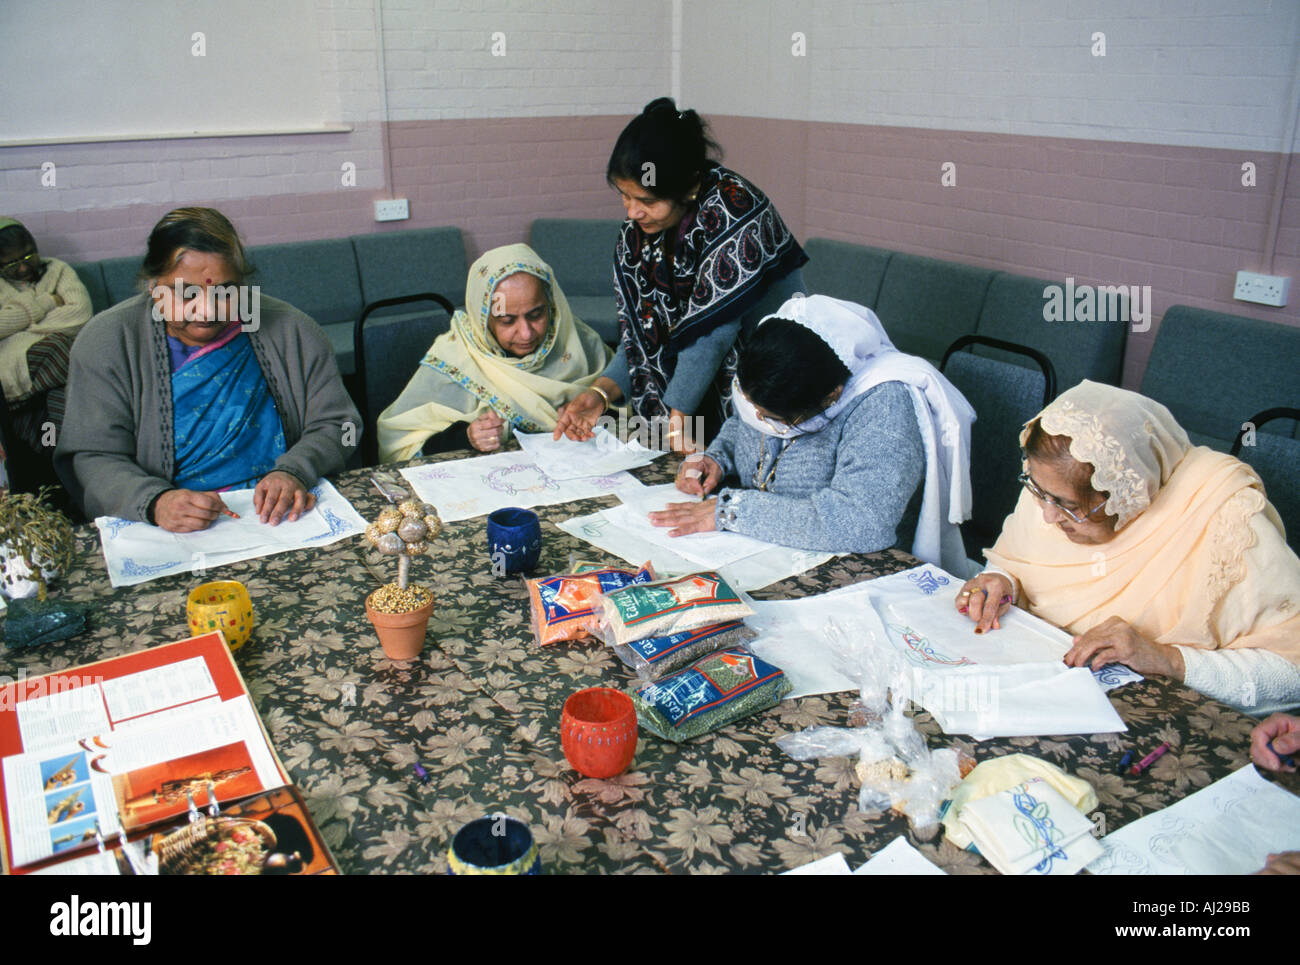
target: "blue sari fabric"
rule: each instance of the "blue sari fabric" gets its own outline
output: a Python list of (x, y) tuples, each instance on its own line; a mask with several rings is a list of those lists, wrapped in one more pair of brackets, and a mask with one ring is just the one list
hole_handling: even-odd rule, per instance
[(275, 462), (287, 449), (279, 416), (248, 336), (241, 334), (215, 349), (193, 355), (172, 372), (175, 454), (174, 484), (178, 487), (200, 491), (252, 487), (274, 467)]

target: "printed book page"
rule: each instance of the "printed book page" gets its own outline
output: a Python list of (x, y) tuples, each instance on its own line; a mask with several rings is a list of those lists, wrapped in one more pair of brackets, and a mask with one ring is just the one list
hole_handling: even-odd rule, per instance
[(20, 866), (92, 845), (97, 838), (152, 825), (188, 811), (191, 796), (199, 806), (207, 804), (210, 786), (219, 801), (229, 801), (283, 785), (287, 782), (265, 737), (249, 697), (240, 696), (221, 703), (200, 705), (187, 714), (181, 727), (173, 719), (73, 741), (5, 758), (2, 762), (7, 845), (11, 865)]

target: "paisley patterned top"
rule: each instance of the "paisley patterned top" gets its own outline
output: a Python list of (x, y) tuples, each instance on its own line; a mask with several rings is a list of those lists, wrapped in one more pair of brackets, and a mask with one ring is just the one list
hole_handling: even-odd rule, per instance
[[(694, 341), (739, 316), (757, 302), (771, 282), (802, 266), (809, 260), (769, 199), (754, 185), (728, 169), (715, 165), (702, 177), (698, 205), (676, 226), (671, 253), (666, 250), (669, 232), (647, 235), (631, 219), (624, 223), (614, 256), (615, 287), (622, 342), (628, 362), (633, 408), (643, 418), (667, 417), (668, 410), (661, 398), (676, 367), (677, 355)], [(730, 386), (739, 352), (734, 346), (720, 370), (720, 385)]]

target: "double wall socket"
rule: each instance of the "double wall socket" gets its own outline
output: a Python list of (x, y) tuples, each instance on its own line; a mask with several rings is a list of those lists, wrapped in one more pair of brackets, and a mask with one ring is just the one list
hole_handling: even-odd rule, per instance
[(375, 221), (380, 222), (410, 219), (408, 199), (395, 199), (393, 200), (378, 200), (374, 201)]
[(1277, 307), (1284, 307), (1287, 303), (1289, 294), (1290, 278), (1285, 276), (1274, 276), (1245, 271), (1238, 271), (1233, 299)]

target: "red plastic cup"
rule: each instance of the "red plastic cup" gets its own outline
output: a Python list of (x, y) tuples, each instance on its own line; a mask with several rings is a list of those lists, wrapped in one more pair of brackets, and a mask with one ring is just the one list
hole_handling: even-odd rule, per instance
[(570, 766), (588, 778), (603, 779), (616, 776), (627, 770), (633, 760), (637, 743), (637, 716), (632, 700), (623, 692), (610, 688), (596, 687), (575, 692), (567, 699), (562, 710), (560, 727), (562, 748)]

